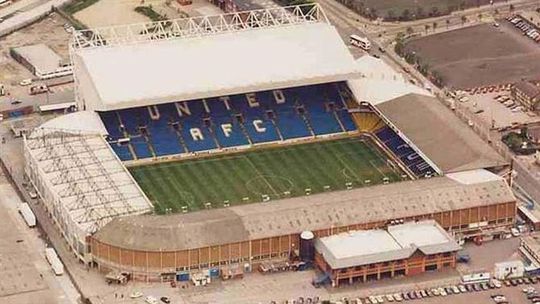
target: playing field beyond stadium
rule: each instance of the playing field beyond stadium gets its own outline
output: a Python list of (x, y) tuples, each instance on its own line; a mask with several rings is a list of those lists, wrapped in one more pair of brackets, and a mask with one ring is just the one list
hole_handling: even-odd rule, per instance
[(388, 164), (387, 158), (370, 139), (357, 137), (337, 140), (257, 150), (245, 153), (135, 167), (130, 168), (131, 173), (154, 204), (156, 213), (182, 212), (182, 206), (187, 206), (188, 211), (203, 209), (210, 203), (212, 208), (244, 203), (260, 202), (266, 199), (274, 200), (281, 198), (303, 195), (310, 189), (311, 194), (326, 191), (346, 189), (349, 182), (353, 188), (382, 183), (386, 177), (390, 182), (402, 179), (402, 172)]

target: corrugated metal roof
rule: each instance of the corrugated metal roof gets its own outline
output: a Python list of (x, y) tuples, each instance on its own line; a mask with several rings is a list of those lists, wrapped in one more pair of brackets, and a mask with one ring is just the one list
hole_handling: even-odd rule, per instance
[(515, 201), (513, 194), (504, 180), (491, 181), (473, 184), (463, 184), (445, 177), (436, 177), (429, 179), (402, 182), (344, 191), (340, 191), (255, 204), (242, 205), (227, 208), (164, 216), (155, 215), (128, 217), (114, 220), (98, 231), (95, 237), (102, 242), (129, 249), (154, 251), (157, 247), (167, 251), (181, 250), (298, 233), (307, 230), (318, 230), (355, 224), (372, 222), (466, 208)]
[(403, 96), (377, 104), (376, 107), (404, 136), (432, 161), (445, 173), (502, 166), (508, 164), (499, 154), (486, 143), (437, 99), (433, 97), (416, 94), (408, 94)]

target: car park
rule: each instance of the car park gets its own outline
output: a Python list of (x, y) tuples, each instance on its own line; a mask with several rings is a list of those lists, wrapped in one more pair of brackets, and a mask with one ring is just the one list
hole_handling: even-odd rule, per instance
[(411, 300), (411, 299), (408, 294), (407, 292), (403, 292), (402, 294), (402, 298), (407, 301), (410, 300)]

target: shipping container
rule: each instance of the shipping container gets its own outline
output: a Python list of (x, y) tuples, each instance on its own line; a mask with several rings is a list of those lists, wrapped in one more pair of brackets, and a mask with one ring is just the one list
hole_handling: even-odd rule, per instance
[(47, 261), (50, 263), (51, 267), (56, 275), (62, 275), (64, 272), (64, 267), (57, 254), (55, 250), (54, 249), (49, 247), (45, 249), (45, 253)]
[(32, 228), (36, 226), (36, 219), (32, 211), (27, 203), (21, 203), (19, 206), (19, 212), (28, 226), (28, 227)]

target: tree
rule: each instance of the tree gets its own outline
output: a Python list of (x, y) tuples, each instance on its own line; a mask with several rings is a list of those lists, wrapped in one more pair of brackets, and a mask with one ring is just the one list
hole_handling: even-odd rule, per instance
[(417, 7), (416, 14), (416, 19), (420, 19), (424, 17), (424, 11), (422, 7)]
[(409, 27), (406, 28), (406, 32), (409, 36), (410, 35), (414, 32), (413, 28), (409, 26)]
[(494, 11), (494, 15), (497, 16), (498, 16), (500, 12), (498, 11), (500, 10), (496, 9)]
[(402, 12), (401, 17), (403, 21), (409, 21), (411, 18), (411, 14), (409, 10), (408, 9), (404, 9)]
[(424, 26), (426, 34), (427, 34), (428, 30), (430, 29), (430, 25), (429, 24), (425, 24), (425, 26)]
[(510, 12), (513, 12), (515, 9), (514, 5), (512, 4), (510, 4), (509, 8)]
[(397, 19), (395, 17), (395, 14), (393, 10), (388, 10), (387, 13), (387, 20), (391, 20), (390, 21)]
[(480, 13), (479, 12), (477, 16), (479, 21), (482, 21), (482, 18), (483, 16), (481, 12)]
[(438, 26), (438, 24), (435, 20), (435, 22), (433, 22), (432, 27), (434, 32)]
[(462, 27), (467, 21), (467, 17), (463, 15), (462, 17), (461, 15), (461, 19)]
[(447, 30), (448, 29), (450, 24), (450, 19), (446, 19), (445, 21), (446, 25)]

